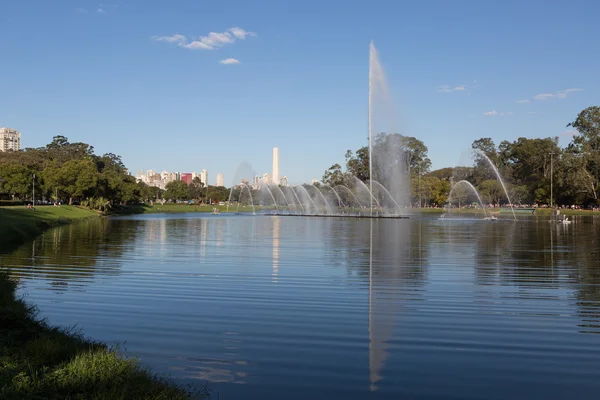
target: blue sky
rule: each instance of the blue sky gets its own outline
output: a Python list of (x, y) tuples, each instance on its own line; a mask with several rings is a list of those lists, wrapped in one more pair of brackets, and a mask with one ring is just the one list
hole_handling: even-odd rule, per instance
[[(1, 1), (0, 126), (8, 126), (22, 131), (22, 145), (28, 147), (44, 146), (56, 134), (95, 145), (97, 153), (112, 152), (121, 155), (131, 171), (150, 169), (189, 172), (208, 168), (212, 184), (218, 171), (225, 174), (225, 184), (230, 185), (239, 162), (248, 161), (257, 173), (270, 172), (272, 147), (280, 147), (281, 173), (298, 183), (321, 177), (324, 170), (336, 161), (342, 163), (345, 151), (366, 144), (367, 132), (368, 67), (369, 41), (374, 40), (386, 71), (395, 103), (399, 133), (419, 138), (428, 146), (434, 169), (455, 165), (476, 138), (491, 137), (497, 142), (524, 137), (560, 136), (564, 146), (571, 140), (566, 125), (585, 107), (598, 104), (600, 56), (598, 49), (600, 3), (593, 1), (337, 1), (230, 0), (225, 2), (190, 0), (166, 1), (116, 0), (109, 4), (85, 0), (31, 1)], [(240, 63), (220, 63), (231, 58)]]

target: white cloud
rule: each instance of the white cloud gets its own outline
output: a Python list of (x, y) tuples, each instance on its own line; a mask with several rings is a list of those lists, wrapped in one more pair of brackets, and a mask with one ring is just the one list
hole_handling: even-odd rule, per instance
[(101, 7), (97, 9), (97, 12), (102, 14), (106, 13), (106, 10)]
[(494, 110), (487, 112), (483, 113), (484, 116), (502, 116), (511, 115), (514, 113), (512, 112), (498, 112), (495, 110)]
[(75, 11), (79, 13), (86, 14), (88, 14), (89, 13), (87, 9), (83, 8), (76, 8)]
[(240, 64), (240, 61), (234, 58), (229, 58), (219, 61), (222, 64), (229, 65), (236, 64)]
[(171, 43), (176, 43), (178, 46), (189, 49), (193, 49), (214, 50), (228, 44), (232, 44), (238, 40), (243, 40), (249, 36), (256, 36), (256, 33), (247, 31), (238, 27), (232, 27), (223, 32), (211, 32), (205, 36), (201, 36), (196, 39), (188, 39), (182, 35), (176, 34), (172, 36), (155, 36), (151, 38), (158, 41), (163, 41)]
[(526, 103), (530, 103), (530, 100), (519, 100), (515, 103), (521, 104)]
[(164, 41), (170, 43), (175, 43), (184, 42), (186, 41), (186, 37), (180, 34), (175, 34), (171, 36), (154, 36), (153, 39), (157, 41)]
[(554, 98), (558, 98), (562, 99), (567, 97), (570, 93), (581, 91), (583, 91), (583, 89), (577, 88), (570, 88), (572, 89), (568, 89), (554, 93), (544, 93), (533, 96), (533, 99), (542, 101)]
[(437, 91), (440, 92), (446, 92), (444, 93), (450, 92), (459, 91), (463, 91), (465, 90), (465, 86), (464, 85), (454, 86), (455, 87), (448, 85), (442, 85), (440, 86), (439, 86)]

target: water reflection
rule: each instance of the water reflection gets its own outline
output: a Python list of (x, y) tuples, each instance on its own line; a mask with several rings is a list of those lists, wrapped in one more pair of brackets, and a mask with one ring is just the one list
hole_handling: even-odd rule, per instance
[(40, 280), (50, 284), (51, 289), (59, 292), (66, 291), (69, 287), (81, 289), (98, 277), (106, 277), (115, 276), (120, 274), (121, 258), (126, 248), (127, 244), (133, 241), (136, 235), (136, 229), (129, 224), (112, 223), (104, 219), (99, 219), (84, 223), (71, 225), (49, 230), (12, 253), (0, 255), (0, 263), (11, 270), (15, 276), (29, 280)]
[(81, 325), (89, 336), (110, 342), (127, 342), (127, 348), (159, 372), (167, 371), (183, 381), (210, 381), (215, 389), (233, 398), (247, 395), (264, 398), (347, 398), (448, 397), (466, 398), (473, 394), (456, 382), (485, 382), (483, 393), (496, 393), (498, 398), (528, 397), (520, 377), (527, 376), (550, 395), (561, 385), (574, 384), (568, 376), (579, 376), (578, 387), (600, 386), (579, 373), (583, 371), (600, 380), (591, 365), (600, 361), (598, 335), (580, 335), (600, 332), (600, 251), (598, 219), (575, 219), (572, 225), (560, 225), (534, 218), (516, 223), (499, 221), (375, 220), (288, 217), (194, 216), (141, 216), (97, 221), (53, 230), (1, 260), (30, 282), (26, 287), (34, 293), (38, 286), (54, 289), (36, 298), (49, 320)]
[(273, 249), (272, 253), (273, 263), (273, 282), (276, 283), (278, 279), (279, 267), (279, 250), (280, 242), (279, 244), (280, 226), (280, 217), (272, 217), (273, 225)]

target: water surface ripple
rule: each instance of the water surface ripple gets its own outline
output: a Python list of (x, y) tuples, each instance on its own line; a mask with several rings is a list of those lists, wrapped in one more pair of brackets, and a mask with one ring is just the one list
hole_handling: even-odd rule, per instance
[(88, 336), (110, 343), (120, 343), (158, 373), (169, 374), (183, 383), (208, 382), (217, 398), (304, 399), (436, 399), (597, 399), (600, 385), (600, 219), (577, 217), (572, 225), (557, 225), (536, 217), (517, 222), (415, 218), (407, 220), (387, 220), (183, 214), (122, 217), (88, 222), (51, 230), (11, 254), (0, 256), (0, 261), (23, 279), (22, 292), (52, 324), (81, 327)]

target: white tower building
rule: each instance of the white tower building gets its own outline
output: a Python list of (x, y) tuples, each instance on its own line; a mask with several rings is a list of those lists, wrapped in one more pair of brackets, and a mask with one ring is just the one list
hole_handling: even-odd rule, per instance
[(0, 151), (7, 151), (11, 150), (16, 151), (20, 150), (20, 140), (21, 134), (14, 129), (3, 127), (0, 130)]
[(224, 187), (224, 177), (223, 173), (217, 173), (216, 178), (216, 186), (219, 187)]
[(279, 171), (279, 150), (276, 146), (273, 149), (273, 161), (272, 178), (272, 182), (275, 184), (279, 184), (280, 180)]
[(208, 186), (208, 171), (205, 169), (203, 169), (200, 173), (200, 177), (202, 184), (203, 182), (205, 186)]

